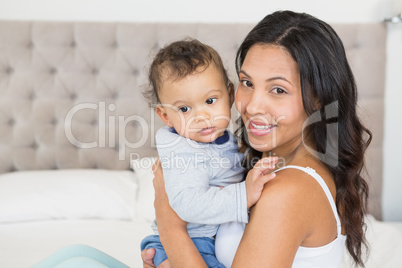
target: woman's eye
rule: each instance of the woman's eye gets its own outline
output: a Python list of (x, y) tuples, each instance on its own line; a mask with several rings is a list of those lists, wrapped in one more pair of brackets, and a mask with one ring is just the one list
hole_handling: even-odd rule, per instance
[(216, 102), (217, 98), (208, 98), (206, 101), (207, 104), (212, 104)]
[(243, 86), (248, 87), (253, 87), (253, 83), (247, 80), (242, 80), (240, 81)]
[(277, 87), (278, 88), (274, 88), (272, 91), (277, 94), (282, 94), (287, 93), (284, 89)]
[(179, 111), (180, 111), (184, 113), (189, 111), (191, 109), (189, 107), (185, 106), (181, 107), (180, 106)]

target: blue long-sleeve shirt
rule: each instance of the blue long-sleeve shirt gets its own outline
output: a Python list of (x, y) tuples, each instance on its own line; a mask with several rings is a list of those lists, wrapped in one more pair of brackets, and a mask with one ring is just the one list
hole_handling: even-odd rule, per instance
[[(211, 237), (215, 235), (219, 224), (234, 221), (248, 223), (246, 187), (243, 178), (244, 169), (240, 166), (243, 156), (238, 150), (236, 138), (228, 131), (212, 143), (201, 143), (182, 137), (169, 127), (159, 129), (156, 135), (157, 147), (163, 170), (166, 191), (169, 199), (169, 203), (181, 219), (188, 222), (187, 229), (191, 237)], [(157, 226), (153, 223), (153, 229), (157, 235)], [(225, 186), (221, 190), (218, 186)]]

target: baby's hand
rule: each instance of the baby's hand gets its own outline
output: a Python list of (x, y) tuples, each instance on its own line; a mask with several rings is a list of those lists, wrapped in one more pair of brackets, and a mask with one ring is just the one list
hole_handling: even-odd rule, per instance
[(246, 178), (247, 205), (247, 208), (249, 208), (257, 202), (260, 197), (265, 183), (274, 178), (277, 175), (274, 173), (268, 173), (275, 168), (275, 164), (279, 161), (277, 157), (266, 157), (259, 160), (255, 165), (252, 170), (249, 171)]

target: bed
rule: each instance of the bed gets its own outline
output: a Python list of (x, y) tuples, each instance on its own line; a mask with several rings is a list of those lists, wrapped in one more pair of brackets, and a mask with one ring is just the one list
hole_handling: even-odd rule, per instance
[[(63, 246), (74, 244), (85, 244), (96, 247), (132, 267), (142, 267), (139, 248), (141, 239), (152, 232), (150, 225), (154, 217), (151, 167), (156, 155), (154, 140), (155, 131), (162, 125), (142, 97), (140, 91), (146, 84), (147, 68), (155, 52), (166, 43), (187, 36), (196, 38), (214, 47), (221, 54), (232, 80), (235, 81), (234, 56), (236, 49), (253, 25), (249, 24), (195, 24), (60, 22), (17, 21), (0, 21), (0, 256), (0, 267), (29, 267)], [(359, 111), (368, 127), (373, 131), (374, 137), (366, 158), (368, 168), (364, 175), (371, 187), (367, 235), (371, 248), (366, 267), (402, 267), (402, 223), (381, 222), (382, 159), (384, 104), (386, 29), (383, 24), (339, 24), (334, 26), (344, 42), (359, 89)], [(343, 267), (351, 267), (349, 258), (346, 253)], [(238, 116), (233, 109), (233, 119)], [(235, 130), (234, 122), (230, 128)]]

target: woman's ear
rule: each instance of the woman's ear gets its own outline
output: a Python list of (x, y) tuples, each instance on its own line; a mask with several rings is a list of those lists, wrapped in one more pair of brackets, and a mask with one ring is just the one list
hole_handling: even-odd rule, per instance
[(169, 120), (168, 116), (165, 109), (162, 105), (157, 105), (155, 109), (156, 112), (159, 117), (164, 123), (170, 127), (174, 127), (173, 126)]
[(234, 102), (235, 97), (234, 92), (234, 87), (233, 83), (229, 83), (228, 88), (229, 95), (229, 99), (230, 103), (229, 102), (229, 107), (233, 107), (232, 106)]

